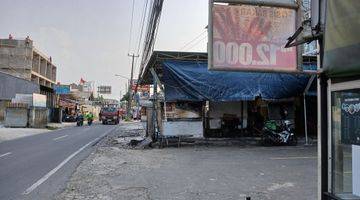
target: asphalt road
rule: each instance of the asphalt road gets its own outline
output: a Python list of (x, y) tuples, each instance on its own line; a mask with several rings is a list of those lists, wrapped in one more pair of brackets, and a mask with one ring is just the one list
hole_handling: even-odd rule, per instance
[(105, 125), (95, 124), (91, 126), (73, 127), (46, 133), (27, 137), (10, 141), (0, 143), (0, 199), (5, 199), (9, 200), (16, 199), (51, 199), (54, 194), (61, 191), (66, 185), (66, 182), (81, 161), (89, 155), (94, 148), (93, 145), (104, 136), (116, 128), (114, 125)]

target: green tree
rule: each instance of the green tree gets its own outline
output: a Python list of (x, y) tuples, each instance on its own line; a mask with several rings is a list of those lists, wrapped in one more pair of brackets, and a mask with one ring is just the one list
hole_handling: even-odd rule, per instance
[(124, 94), (121, 100), (122, 101), (129, 101), (129, 98), (130, 96), (128, 91), (125, 95)]

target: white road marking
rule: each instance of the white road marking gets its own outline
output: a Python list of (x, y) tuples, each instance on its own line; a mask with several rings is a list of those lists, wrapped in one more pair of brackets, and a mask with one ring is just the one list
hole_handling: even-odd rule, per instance
[(59, 139), (61, 139), (67, 137), (69, 135), (65, 135), (52, 139), (55, 141)]
[(274, 160), (282, 160), (297, 159), (315, 159), (318, 157), (314, 156), (309, 156), (307, 157), (272, 157), (269, 159)]
[(13, 153), (9, 152), (7, 152), (7, 153), (0, 155), (0, 159), (2, 157), (4, 157)]
[(28, 188), (23, 192), (23, 195), (25, 195), (29, 194), (34, 190), (48, 179), (54, 174), (62, 167), (74, 157), (82, 151), (87, 147), (93, 143), (100, 139), (115, 129), (116, 128), (113, 128), (111, 129), (100, 136), (91, 141), (83, 146), (60, 163), (60, 164), (50, 171), (45, 175)]

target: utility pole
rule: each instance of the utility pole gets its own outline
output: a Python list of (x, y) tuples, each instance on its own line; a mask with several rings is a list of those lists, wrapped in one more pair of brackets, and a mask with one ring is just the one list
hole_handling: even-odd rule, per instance
[(135, 57), (139, 57), (139, 55), (132, 54), (128, 54), (129, 57), (132, 57), (132, 62), (131, 73), (129, 87), (128, 89), (129, 97), (127, 109), (127, 115), (129, 119), (131, 114), (131, 110), (132, 96), (133, 96), (132, 93), (133, 78), (134, 64)]

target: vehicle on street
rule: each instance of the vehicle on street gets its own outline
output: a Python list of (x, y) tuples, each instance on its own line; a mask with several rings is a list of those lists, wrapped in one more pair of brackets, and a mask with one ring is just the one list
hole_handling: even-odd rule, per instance
[(118, 109), (113, 107), (106, 107), (101, 109), (99, 116), (101, 120), (103, 125), (111, 123), (115, 124), (119, 124), (120, 118), (120, 114)]
[(81, 114), (79, 114), (76, 118), (77, 126), (83, 126), (84, 118), (85, 117)]
[(94, 114), (93, 116), (92, 112), (88, 112), (88, 114), (87, 112), (85, 116), (88, 124), (90, 126), (91, 126), (94, 119)]
[(294, 128), (293, 123), (292, 123), (288, 120), (281, 120), (279, 124), (274, 120), (270, 120), (264, 123), (266, 124), (264, 125), (262, 139), (263, 145), (297, 145), (297, 139), (294, 132)]

